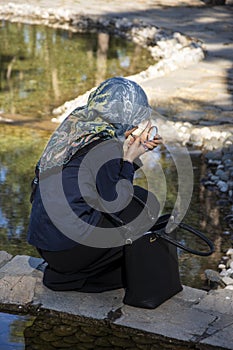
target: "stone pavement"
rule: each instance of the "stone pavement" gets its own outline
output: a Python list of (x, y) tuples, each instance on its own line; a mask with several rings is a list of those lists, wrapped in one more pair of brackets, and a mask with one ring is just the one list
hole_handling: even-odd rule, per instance
[(142, 83), (142, 85), (153, 100), (156, 106), (162, 108), (162, 112), (177, 119), (186, 120), (196, 123), (200, 121), (208, 121), (213, 124), (233, 123), (233, 63), (232, 59), (233, 55), (233, 38), (232, 34), (233, 26), (233, 6), (226, 6), (228, 7), (186, 8), (179, 10), (169, 9), (163, 10), (155, 10), (153, 14), (153, 19), (159, 27), (164, 27), (179, 31), (202, 40), (206, 53), (205, 60), (191, 66), (177, 70), (165, 77), (157, 78), (148, 80)]
[[(122, 302), (124, 290), (118, 290), (102, 293), (91, 294), (74, 292), (53, 292), (42, 285), (42, 277), (43, 263), (42, 259), (22, 255), (13, 257), (8, 253), (0, 251), (0, 311), (22, 311), (30, 313), (41, 310), (52, 310), (58, 313), (64, 313), (76, 316), (80, 319), (103, 321), (122, 328), (138, 330), (143, 335), (145, 331), (149, 340), (152, 335), (155, 346), (158, 341), (162, 349), (166, 347), (173, 350), (178, 349), (233, 349), (233, 291), (225, 289), (207, 292), (185, 286), (183, 291), (153, 310), (140, 309), (124, 305)], [(144, 349), (153, 349), (145, 345)]]

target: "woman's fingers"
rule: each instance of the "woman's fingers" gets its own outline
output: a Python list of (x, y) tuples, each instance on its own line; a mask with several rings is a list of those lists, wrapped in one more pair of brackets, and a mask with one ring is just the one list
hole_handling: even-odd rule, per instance
[(141, 142), (143, 142), (147, 139), (148, 133), (151, 127), (151, 121), (148, 121), (147, 125), (143, 132), (142, 132), (140, 136), (141, 140)]
[(128, 161), (132, 162), (138, 157), (147, 151), (148, 149), (146, 146), (141, 143), (140, 137), (136, 137), (134, 141), (131, 145), (129, 144), (127, 145), (129, 145), (127, 149), (125, 147), (124, 152), (123, 159)]
[(132, 133), (139, 128), (138, 127), (138, 126), (135, 127), (125, 132), (125, 138), (128, 138), (129, 136), (133, 136)]
[(143, 136), (141, 135), (129, 135), (127, 139), (124, 144), (125, 145), (124, 150), (124, 160), (127, 160), (131, 162), (138, 157), (148, 151), (152, 150), (159, 145), (162, 144), (162, 139), (159, 134), (155, 135), (154, 139), (150, 141), (145, 140)]
[(159, 136), (161, 135), (156, 135), (154, 139), (151, 141), (144, 141), (144, 143), (148, 149), (153, 150), (151, 149), (155, 148), (163, 143), (163, 141), (161, 137)]

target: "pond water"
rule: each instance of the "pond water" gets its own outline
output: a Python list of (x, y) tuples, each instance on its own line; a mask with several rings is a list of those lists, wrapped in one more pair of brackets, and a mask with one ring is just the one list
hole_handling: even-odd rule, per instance
[(32, 316), (20, 316), (0, 313), (0, 321), (2, 325), (0, 332), (0, 350), (7, 350), (23, 349), (28, 350), (54, 350), (58, 349), (81, 350), (103, 350), (147, 349), (162, 350), (160, 349), (187, 350), (187, 344), (183, 345), (177, 343), (173, 344), (171, 339), (165, 339), (161, 341), (139, 331), (128, 328), (120, 328), (119, 325), (108, 324), (99, 322), (98, 324), (75, 319), (61, 314), (56, 316), (51, 314), (40, 314), (36, 317)]
[(0, 26), (0, 110), (5, 113), (27, 115), (35, 118), (42, 118), (51, 114), (52, 109), (71, 99), (76, 97), (97, 85), (108, 77), (121, 75), (126, 76), (137, 73), (155, 62), (149, 52), (145, 49), (130, 42), (105, 33), (78, 34), (59, 29), (53, 29), (45, 26), (31, 25), (1, 21)]
[(12, 314), (2, 313), (0, 313), (0, 322), (1, 326), (0, 331), (0, 349), (3, 350), (21, 350), (25, 349), (24, 333), (24, 329), (27, 327), (31, 326), (32, 322), (33, 322), (34, 318), (30, 316), (20, 316)]

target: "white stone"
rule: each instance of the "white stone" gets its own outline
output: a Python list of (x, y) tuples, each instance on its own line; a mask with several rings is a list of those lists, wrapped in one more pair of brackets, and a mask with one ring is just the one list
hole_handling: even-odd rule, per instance
[(232, 290), (233, 292), (233, 285), (229, 285), (224, 288), (225, 289)]
[(181, 132), (186, 133), (188, 131), (188, 127), (184, 126), (183, 125), (180, 129)]
[(222, 270), (227, 268), (226, 267), (224, 264), (220, 264), (219, 263), (218, 268)]
[(224, 169), (224, 165), (220, 164), (217, 166), (217, 169)]
[(222, 277), (226, 277), (227, 275), (226, 269), (223, 269), (220, 273), (221, 278)]
[(193, 128), (192, 133), (191, 131), (191, 135), (199, 135), (200, 133), (200, 128)]
[(233, 248), (232, 248), (228, 249), (228, 251), (226, 253), (227, 256), (231, 256), (232, 259), (233, 257)]
[(233, 274), (233, 270), (230, 268), (226, 270), (226, 271), (228, 275), (229, 276)]
[(183, 125), (189, 128), (192, 128), (192, 124), (189, 122), (184, 122)]

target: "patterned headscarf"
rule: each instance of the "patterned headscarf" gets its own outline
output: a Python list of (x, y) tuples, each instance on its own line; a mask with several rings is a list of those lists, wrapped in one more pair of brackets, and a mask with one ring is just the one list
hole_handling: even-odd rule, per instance
[(56, 166), (61, 166), (68, 163), (72, 156), (80, 149), (94, 141), (100, 139), (109, 139), (115, 137), (122, 140), (124, 139), (124, 133), (150, 117), (151, 113), (151, 108), (148, 103), (147, 96), (141, 87), (136, 83), (125, 78), (119, 77), (114, 77), (102, 82), (90, 95), (86, 105), (75, 109), (61, 124), (52, 135), (43, 153), (39, 162), (39, 168), (40, 172), (50, 169)]

